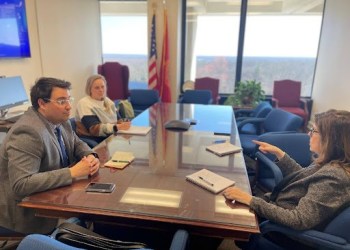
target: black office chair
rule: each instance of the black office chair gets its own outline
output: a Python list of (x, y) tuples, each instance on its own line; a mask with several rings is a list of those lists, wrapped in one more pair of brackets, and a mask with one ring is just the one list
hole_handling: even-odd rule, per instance
[(212, 99), (212, 94), (210, 90), (186, 90), (183, 94), (179, 99), (178, 102), (181, 103), (204, 104), (212, 104), (213, 100)]

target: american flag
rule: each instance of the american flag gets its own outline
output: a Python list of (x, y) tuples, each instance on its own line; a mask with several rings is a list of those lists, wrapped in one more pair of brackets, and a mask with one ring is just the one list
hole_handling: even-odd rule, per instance
[(152, 89), (157, 89), (158, 82), (157, 63), (157, 57), (156, 38), (156, 31), (155, 33), (156, 28), (156, 24), (155, 15), (153, 15), (152, 19), (151, 38), (150, 54), (149, 63), (149, 88)]

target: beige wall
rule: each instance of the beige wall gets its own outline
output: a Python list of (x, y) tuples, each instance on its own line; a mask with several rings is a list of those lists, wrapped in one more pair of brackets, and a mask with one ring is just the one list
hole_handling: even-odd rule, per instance
[(350, 100), (349, 96), (350, 78), (350, 72), (349, 68), (350, 64), (350, 33), (348, 28), (350, 21), (350, 1), (346, 0), (327, 0), (325, 12), (318, 59), (312, 96), (314, 101), (313, 108), (313, 113), (317, 112), (321, 112), (331, 108), (350, 110)]
[[(41, 76), (50, 76), (62, 78), (73, 83), (72, 95), (78, 100), (84, 95), (83, 91), (86, 78), (91, 74), (96, 72), (96, 67), (101, 61), (101, 39), (99, 15), (99, 4), (97, 0), (26, 0), (32, 57), (27, 59), (0, 59), (0, 75), (12, 76), (17, 75), (22, 76), (28, 91), (35, 79)], [(350, 0), (328, 0), (325, 11), (324, 24), (321, 37), (319, 58), (317, 64), (313, 94), (314, 105), (313, 111), (317, 112), (332, 108), (350, 109), (350, 102), (348, 96), (350, 73), (348, 69), (350, 60), (350, 33), (347, 26), (350, 21)], [(166, 1), (166, 6), (168, 10), (169, 24), (170, 59), (170, 77), (173, 101), (176, 101), (178, 93), (180, 54), (180, 1)], [(161, 42), (162, 26), (162, 0), (149, 0), (148, 5), (150, 14), (153, 2), (157, 5), (158, 22), (157, 29), (158, 38)], [(161, 51), (162, 44), (158, 41), (158, 51)]]
[(72, 94), (76, 99), (80, 99), (84, 94), (84, 90), (85, 82), (88, 76), (97, 72), (97, 66), (102, 60), (101, 56), (102, 52), (99, 12), (99, 4), (97, 0), (27, 0), (26, 2), (28, 23), (30, 38), (32, 57), (25, 59), (12, 59), (0, 60), (0, 75), (13, 76), (18, 75), (22, 76), (24, 82), (28, 93), (31, 86), (37, 78), (43, 76), (60, 78), (69, 81), (73, 84)]

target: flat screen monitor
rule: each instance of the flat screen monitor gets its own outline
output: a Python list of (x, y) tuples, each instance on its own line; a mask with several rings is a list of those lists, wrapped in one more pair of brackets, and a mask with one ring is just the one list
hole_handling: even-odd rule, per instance
[(12, 58), (29, 57), (31, 56), (30, 49), (30, 43), (29, 38), (25, 4), (25, 0), (0, 0), (0, 58)]
[(1, 118), (5, 118), (6, 120), (6, 115), (8, 111), (8, 109), (28, 103), (28, 96), (25, 89), (22, 79), (20, 76), (15, 76), (13, 77), (6, 77), (0, 78), (0, 106)]

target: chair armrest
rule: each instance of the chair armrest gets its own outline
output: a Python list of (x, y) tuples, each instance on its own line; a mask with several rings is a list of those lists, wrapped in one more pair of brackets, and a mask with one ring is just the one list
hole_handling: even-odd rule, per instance
[(278, 99), (277, 99), (273, 97), (272, 96), (271, 102), (272, 100), (272, 105), (274, 108), (278, 108), (279, 107), (279, 103)]
[(236, 118), (236, 122), (240, 122), (246, 119), (249, 119), (253, 117), (245, 116), (241, 116), (243, 117), (238, 117)]
[(259, 161), (263, 163), (272, 173), (274, 177), (276, 184), (277, 184), (283, 179), (283, 175), (281, 171), (277, 165), (270, 159), (267, 156), (260, 152), (257, 152), (256, 155), (255, 155), (258, 160)]
[(316, 246), (329, 247), (334, 249), (340, 245), (345, 245), (347, 244), (346, 240), (340, 237), (321, 232), (322, 231), (310, 230), (296, 230), (282, 225), (276, 224), (270, 221), (264, 221), (259, 225), (261, 233), (265, 234), (269, 232), (279, 232), (288, 236), (292, 236), (296, 239), (302, 241), (306, 241), (311, 243)]
[(242, 116), (249, 117), (253, 111), (252, 109), (239, 109), (234, 111), (235, 117), (240, 117)]
[(172, 240), (171, 247), (170, 245), (170, 250), (184, 250), (186, 249), (188, 245), (188, 241), (189, 235), (187, 231), (183, 230), (177, 230)]
[(257, 126), (261, 126), (261, 124), (267, 119), (263, 118), (249, 118), (244, 120), (243, 120), (238, 124), (237, 125), (238, 132), (241, 133), (241, 130), (244, 125), (250, 123), (257, 127)]

